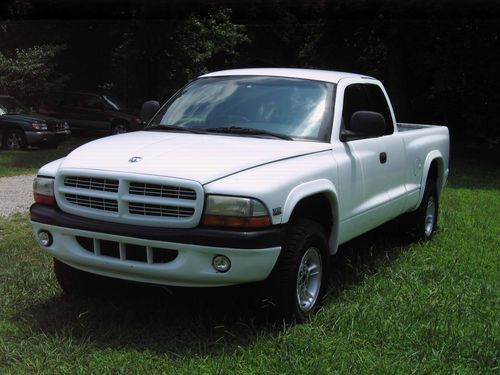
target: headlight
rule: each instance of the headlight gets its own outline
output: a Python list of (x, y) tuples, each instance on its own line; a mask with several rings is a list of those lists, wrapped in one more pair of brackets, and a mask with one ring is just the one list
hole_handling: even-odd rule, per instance
[(260, 201), (251, 198), (224, 196), (212, 195), (208, 195), (202, 221), (202, 225), (213, 226), (235, 227), (244, 228), (259, 228), (266, 227), (271, 225), (271, 220), (268, 212), (266, 208)]
[(33, 184), (33, 189), (34, 199), (36, 203), (47, 205), (55, 205), (54, 190), (54, 179), (46, 177), (35, 177)]
[(69, 124), (65, 121), (63, 125), (63, 127), (65, 130), (69, 129)]
[(31, 124), (32, 128), (36, 130), (47, 130), (47, 124), (45, 123), (40, 123), (36, 122)]

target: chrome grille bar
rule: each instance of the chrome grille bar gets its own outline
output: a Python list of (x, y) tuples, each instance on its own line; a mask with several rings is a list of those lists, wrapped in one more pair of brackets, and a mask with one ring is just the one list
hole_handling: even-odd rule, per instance
[(186, 188), (172, 186), (142, 183), (132, 182), (129, 188), (129, 193), (133, 195), (154, 196), (159, 197), (181, 199), (196, 200), (196, 193), (194, 190)]
[(65, 196), (67, 201), (75, 205), (84, 207), (106, 211), (118, 212), (118, 202), (115, 200), (106, 199), (74, 194), (70, 194), (66, 193)]
[(100, 191), (113, 192), (118, 192), (118, 188), (119, 184), (118, 180), (102, 178), (87, 177), (75, 176), (69, 176), (64, 178), (64, 186), (71, 187), (81, 189), (96, 190)]
[(161, 205), (145, 204), (144, 203), (130, 202), (129, 205), (129, 211), (131, 214), (149, 216), (160, 216), (175, 217), (179, 218), (188, 217), (192, 216), (194, 212), (194, 208), (185, 207), (181, 207)]

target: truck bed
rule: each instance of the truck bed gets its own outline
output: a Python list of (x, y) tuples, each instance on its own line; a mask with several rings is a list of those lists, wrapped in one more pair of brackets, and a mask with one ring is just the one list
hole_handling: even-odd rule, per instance
[(395, 124), (397, 125), (398, 132), (404, 132), (422, 129), (432, 127), (441, 126), (439, 125), (422, 124), (404, 123), (399, 123)]

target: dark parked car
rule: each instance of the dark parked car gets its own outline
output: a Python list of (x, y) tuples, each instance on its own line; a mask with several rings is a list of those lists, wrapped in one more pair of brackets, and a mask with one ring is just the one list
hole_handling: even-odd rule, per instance
[(68, 125), (65, 120), (39, 115), (31, 112), (14, 97), (5, 95), (0, 95), (0, 145), (9, 150), (24, 149), (28, 146), (55, 147), (62, 140), (68, 137), (71, 133)]
[(117, 134), (135, 130), (139, 130), (143, 128), (143, 124), (139, 116), (133, 113), (122, 104), (115, 98), (110, 95), (92, 92), (63, 92), (47, 100), (43, 105), (39, 107), (39, 112), (46, 115), (63, 118), (67, 120), (71, 130), (77, 129), (89, 131), (106, 131), (112, 134)]

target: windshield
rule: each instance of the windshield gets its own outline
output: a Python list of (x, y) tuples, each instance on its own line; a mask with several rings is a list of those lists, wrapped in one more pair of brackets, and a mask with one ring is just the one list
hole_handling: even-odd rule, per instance
[(22, 113), (26, 114), (31, 112), (25, 107), (16, 99), (12, 97), (0, 97), (0, 115), (7, 114), (11, 114)]
[(125, 105), (122, 104), (117, 98), (107, 95), (103, 95), (103, 97), (107, 105), (108, 105), (112, 108), (111, 109), (118, 111), (127, 109), (126, 108)]
[(223, 129), (243, 129), (248, 131), (238, 133), (245, 136), (253, 136), (267, 133), (286, 136), (295, 139), (306, 139), (324, 141), (328, 140), (333, 104), (332, 98), (334, 85), (329, 83), (299, 79), (256, 76), (202, 78), (195, 81), (185, 87), (164, 106), (150, 123), (149, 128), (168, 126), (207, 131), (219, 131)]

